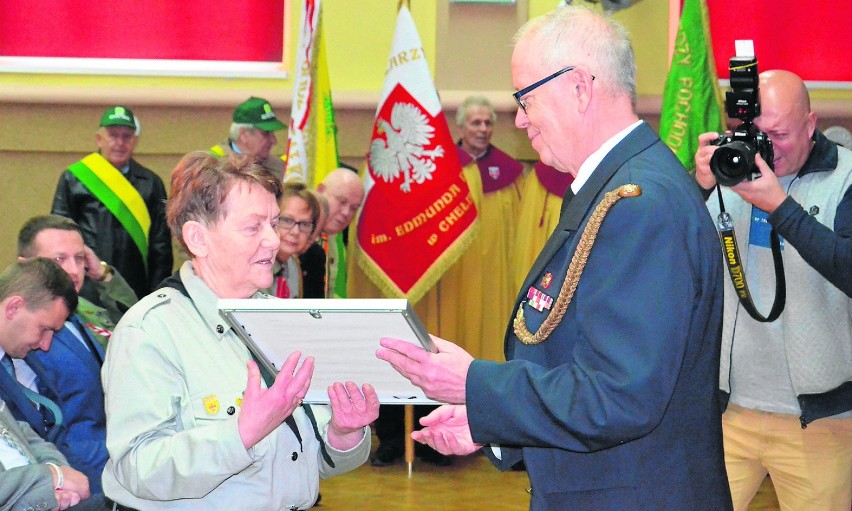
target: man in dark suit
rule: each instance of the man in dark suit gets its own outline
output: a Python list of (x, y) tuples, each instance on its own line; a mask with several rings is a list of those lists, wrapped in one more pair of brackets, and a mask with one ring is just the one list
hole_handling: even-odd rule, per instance
[[(66, 317), (77, 306), (77, 296), (70, 278), (57, 266), (45, 258), (36, 258), (28, 261), (15, 263), (0, 274), (0, 363), (0, 390), (4, 395), (0, 403), (0, 506), (4, 509), (65, 509), (90, 495), (87, 477), (70, 467), (65, 459), (53, 445), (45, 441), (30, 428), (26, 420), (15, 421), (5, 400), (5, 390), (18, 383), (14, 380), (15, 367), (11, 360), (22, 358), (35, 349), (48, 350), (54, 332), (60, 329)], [(25, 402), (17, 405), (33, 410), (37, 410), (31, 403)]]
[[(38, 376), (38, 391), (57, 402), (64, 415), (63, 438), (42, 436), (55, 443), (73, 466), (85, 473), (90, 480), (93, 493), (101, 492), (101, 474), (108, 458), (105, 442), (106, 434), (106, 421), (104, 407), (104, 393), (100, 377), (105, 345), (115, 324), (124, 312), (138, 300), (123, 278), (109, 266), (102, 264), (93, 251), (84, 244), (80, 227), (70, 219), (55, 215), (31, 217), (21, 228), (18, 238), (18, 260), (44, 256), (57, 263), (71, 279), (77, 292), (82, 288), (84, 281), (89, 280), (107, 309), (102, 309), (80, 297), (78, 306), (54, 336), (51, 348), (47, 350), (35, 350), (22, 361)], [(12, 406), (14, 402), (7, 399), (13, 412), (21, 421), (25, 418)], [(35, 424), (33, 428), (39, 433), (43, 433)]]
[(409, 343), (384, 338), (377, 353), (437, 400), (448, 403), (420, 421), (426, 427), (412, 436), (448, 454), (468, 454), (482, 447), (498, 468), (504, 470), (524, 459), (531, 482), (531, 509), (648, 510), (726, 510), (732, 508), (723, 463), (720, 412), (716, 396), (720, 342), (722, 273), (717, 236), (698, 189), (670, 151), (635, 113), (635, 64), (626, 31), (608, 18), (582, 7), (564, 7), (522, 27), (511, 64), (519, 107), (515, 125), (525, 130), (544, 163), (575, 176), (560, 222), (529, 273), (514, 306), (515, 320), (506, 333), (506, 364), (474, 359), (454, 344), (436, 338), (439, 353), (429, 353)]
[[(2, 302), (0, 330), (0, 399), (5, 401), (10, 412), (20, 421), (28, 422), (33, 430), (43, 438), (54, 443), (63, 443), (66, 434), (61, 413), (51, 406), (35, 406), (31, 398), (36, 390), (36, 380), (39, 380), (40, 393), (53, 404), (62, 405), (57, 390), (43, 365), (36, 359), (30, 358), (33, 351), (49, 349), (54, 333), (59, 330), (69, 313), (68, 308), (77, 306), (77, 296), (72, 283), (62, 270), (45, 258), (37, 258), (30, 261), (18, 263), (9, 267), (0, 278), (0, 298)], [(25, 380), (27, 384), (19, 383), (18, 379)], [(69, 290), (68, 296), (60, 294)], [(24, 363), (28, 358), (32, 364)]]

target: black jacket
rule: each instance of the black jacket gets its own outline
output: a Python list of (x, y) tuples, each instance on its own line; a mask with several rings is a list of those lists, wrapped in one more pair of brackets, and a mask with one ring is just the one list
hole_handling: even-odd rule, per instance
[(73, 219), (82, 229), (85, 243), (93, 249), (100, 258), (118, 270), (139, 298), (146, 296), (164, 279), (172, 273), (173, 259), (170, 234), (165, 217), (166, 190), (160, 176), (131, 159), (126, 177), (145, 201), (151, 220), (149, 235), (148, 271), (146, 275), (141, 254), (130, 236), (115, 216), (72, 174), (66, 170), (60, 177), (50, 212)]

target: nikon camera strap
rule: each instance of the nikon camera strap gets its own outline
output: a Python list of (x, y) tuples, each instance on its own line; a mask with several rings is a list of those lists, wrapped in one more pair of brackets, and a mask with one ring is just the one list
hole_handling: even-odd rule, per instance
[(786, 287), (780, 243), (780, 239), (774, 228), (770, 232), (770, 245), (772, 253), (776, 278), (775, 297), (773, 305), (768, 316), (764, 317), (757, 309), (754, 304), (748, 287), (745, 273), (736, 238), (732, 219), (725, 209), (720, 188), (717, 184), (717, 190), (720, 208), (720, 213), (716, 219), (725, 260), (731, 280), (741, 304), (752, 318), (760, 322), (771, 322), (778, 318), (784, 309), (786, 300)]

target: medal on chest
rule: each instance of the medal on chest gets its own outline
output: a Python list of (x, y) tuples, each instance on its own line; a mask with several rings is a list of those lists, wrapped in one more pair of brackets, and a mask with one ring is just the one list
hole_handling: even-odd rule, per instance
[[(535, 334), (527, 328), (524, 312), (525, 303), (521, 302), (513, 322), (514, 333), (522, 343), (529, 345), (539, 344), (548, 338), (564, 316), (576, 290), (602, 222), (611, 207), (621, 198), (641, 196), (642, 191), (638, 185), (626, 184), (605, 194), (604, 198), (596, 207), (583, 231), (566, 273), (565, 279), (555, 300), (533, 286), (528, 290), (526, 303), (541, 313), (546, 309), (550, 311)], [(552, 282), (552, 274), (548, 272), (542, 277), (541, 286), (547, 289)]]

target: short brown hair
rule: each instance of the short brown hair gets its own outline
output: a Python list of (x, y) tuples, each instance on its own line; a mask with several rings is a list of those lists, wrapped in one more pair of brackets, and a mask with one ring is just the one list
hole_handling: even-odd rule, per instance
[(18, 256), (27, 258), (35, 256), (35, 249), (34, 245), (35, 239), (40, 232), (50, 229), (69, 231), (75, 231), (79, 233), (82, 238), (83, 232), (77, 223), (70, 219), (59, 215), (43, 215), (34, 217), (26, 221), (19, 232), (17, 243), (18, 252)]
[(76, 309), (78, 304), (78, 296), (73, 282), (66, 272), (58, 265), (49, 259), (40, 257), (35, 258), (17, 262), (9, 266), (0, 276), (0, 302), (14, 295), (23, 297), (26, 302), (26, 308), (30, 311), (40, 310), (57, 299), (63, 299), (70, 316)]
[(300, 198), (306, 203), (311, 211), (311, 219), (314, 226), (311, 235), (316, 231), (321, 211), (321, 207), (316, 194), (308, 188), (305, 183), (297, 181), (284, 183), (281, 197), (278, 202), (282, 210), (286, 201), (291, 198)]
[(218, 158), (206, 152), (197, 151), (185, 155), (178, 164), (172, 173), (170, 194), (166, 206), (166, 219), (173, 236), (189, 254), (188, 248), (182, 237), (182, 226), (189, 221), (196, 221), (206, 225), (212, 225), (219, 221), (225, 213), (223, 205), (230, 191), (236, 183), (256, 184), (279, 199), (282, 192), (282, 185), (279, 179), (267, 169), (246, 156), (231, 153), (222, 158)]

